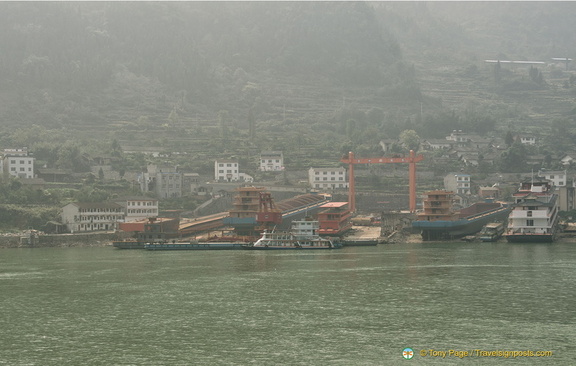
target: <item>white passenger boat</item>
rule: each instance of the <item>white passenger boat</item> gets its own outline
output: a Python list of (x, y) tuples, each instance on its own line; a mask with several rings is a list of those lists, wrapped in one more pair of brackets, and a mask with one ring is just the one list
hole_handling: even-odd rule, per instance
[(281, 249), (338, 249), (342, 247), (341, 242), (336, 242), (329, 238), (322, 237), (318, 234), (319, 222), (312, 220), (301, 220), (297, 221), (293, 221), (290, 232), (279, 232), (275, 231), (269, 232), (265, 231), (260, 239), (258, 239), (255, 243), (243, 246), (246, 249), (260, 250)]

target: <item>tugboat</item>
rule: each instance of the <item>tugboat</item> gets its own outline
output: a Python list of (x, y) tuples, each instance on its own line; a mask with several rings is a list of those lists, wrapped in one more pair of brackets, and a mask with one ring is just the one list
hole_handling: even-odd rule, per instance
[(265, 231), (260, 239), (252, 244), (245, 245), (243, 249), (260, 250), (283, 249), (300, 249), (304, 250), (317, 249), (338, 249), (342, 248), (342, 243), (333, 241), (331, 238), (322, 237), (318, 234), (319, 226), (319, 222), (314, 220), (301, 220), (297, 221), (293, 221), (290, 232), (278, 232), (274, 231), (270, 232)]
[(503, 223), (497, 222), (492, 222), (494, 223), (489, 223), (485, 225), (478, 235), (481, 242), (494, 242), (501, 238), (504, 232), (505, 228)]

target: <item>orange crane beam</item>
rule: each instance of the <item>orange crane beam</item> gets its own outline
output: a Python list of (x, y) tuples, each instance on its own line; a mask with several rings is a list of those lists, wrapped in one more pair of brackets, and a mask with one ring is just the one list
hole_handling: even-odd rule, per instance
[(355, 190), (354, 165), (358, 164), (399, 163), (409, 163), (409, 209), (412, 213), (416, 211), (416, 163), (421, 161), (424, 159), (423, 155), (415, 155), (414, 151), (410, 149), (410, 153), (408, 157), (397, 157), (387, 158), (383, 157), (379, 158), (370, 158), (356, 159), (353, 152), (349, 152), (347, 158), (341, 158), (341, 162), (349, 164), (349, 199), (348, 199), (351, 212), (355, 212)]

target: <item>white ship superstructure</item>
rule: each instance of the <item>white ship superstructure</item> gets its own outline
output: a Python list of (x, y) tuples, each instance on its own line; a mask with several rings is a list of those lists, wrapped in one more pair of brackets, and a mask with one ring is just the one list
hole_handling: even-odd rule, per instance
[(558, 223), (558, 196), (555, 188), (549, 181), (523, 182), (519, 189), (513, 194), (514, 202), (514, 206), (509, 216), (507, 229), (505, 236), (508, 242), (550, 242), (554, 241)]

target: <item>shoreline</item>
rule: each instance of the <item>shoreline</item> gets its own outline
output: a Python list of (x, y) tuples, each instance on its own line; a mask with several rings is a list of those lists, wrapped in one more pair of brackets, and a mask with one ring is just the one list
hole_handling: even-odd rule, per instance
[[(123, 232), (98, 232), (96, 233), (68, 234), (42, 234), (33, 236), (20, 234), (8, 235), (7, 234), (0, 236), (0, 249), (21, 248), (56, 248), (79, 247), (104, 247), (111, 246), (113, 241), (125, 240), (132, 237), (133, 233)], [(419, 234), (407, 233), (397, 233), (392, 239), (382, 245), (390, 244), (391, 245), (414, 243), (425, 243)], [(561, 233), (553, 243), (576, 243), (576, 236), (572, 233)], [(432, 241), (427, 243), (439, 242), (454, 243), (465, 242), (461, 240), (444, 240), (442, 241)], [(496, 242), (506, 242), (506, 239), (501, 239)]]

